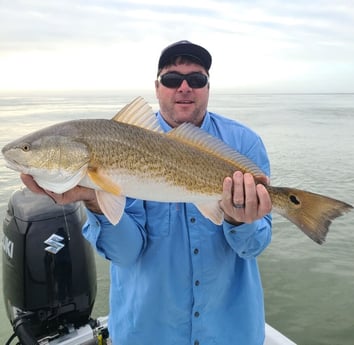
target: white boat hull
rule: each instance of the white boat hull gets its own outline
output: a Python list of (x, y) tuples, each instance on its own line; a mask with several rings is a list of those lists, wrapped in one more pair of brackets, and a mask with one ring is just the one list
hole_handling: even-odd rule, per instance
[(296, 345), (296, 343), (295, 343), (288, 338), (272, 327), (270, 325), (266, 324), (265, 333), (266, 333), (264, 345)]

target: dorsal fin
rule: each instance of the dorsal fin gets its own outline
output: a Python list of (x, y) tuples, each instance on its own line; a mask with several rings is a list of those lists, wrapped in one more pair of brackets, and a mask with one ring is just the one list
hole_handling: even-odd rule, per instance
[(133, 125), (147, 129), (153, 131), (162, 133), (163, 131), (159, 124), (156, 116), (151, 107), (143, 98), (139, 96), (130, 103), (123, 107), (112, 119), (114, 121), (125, 123)]
[(203, 130), (190, 123), (184, 123), (167, 133), (167, 136), (174, 139), (189, 145), (195, 146), (206, 152), (219, 156), (237, 166), (242, 172), (249, 172), (256, 177), (262, 177), (262, 181), (265, 175), (257, 165), (253, 163), (250, 159), (240, 153), (226, 144), (221, 140), (209, 134)]

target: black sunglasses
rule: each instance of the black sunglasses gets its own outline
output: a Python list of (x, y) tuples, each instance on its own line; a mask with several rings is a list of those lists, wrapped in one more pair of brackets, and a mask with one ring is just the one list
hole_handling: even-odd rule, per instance
[(206, 86), (208, 82), (209, 79), (207, 75), (198, 72), (194, 72), (189, 74), (182, 74), (175, 72), (168, 72), (158, 77), (158, 81), (164, 86), (168, 88), (176, 88), (180, 87), (183, 81), (186, 80), (188, 84), (191, 88), (202, 88)]

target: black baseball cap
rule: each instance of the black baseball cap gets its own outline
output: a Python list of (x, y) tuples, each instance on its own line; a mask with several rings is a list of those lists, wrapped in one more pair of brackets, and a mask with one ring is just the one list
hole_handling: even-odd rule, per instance
[(212, 58), (209, 52), (204, 48), (198, 45), (192, 43), (186, 40), (182, 40), (172, 44), (166, 47), (161, 53), (158, 64), (158, 70), (160, 70), (164, 67), (169, 64), (174, 57), (181, 56), (188, 56), (192, 57), (200, 62), (200, 65), (204, 67), (208, 72), (212, 62)]

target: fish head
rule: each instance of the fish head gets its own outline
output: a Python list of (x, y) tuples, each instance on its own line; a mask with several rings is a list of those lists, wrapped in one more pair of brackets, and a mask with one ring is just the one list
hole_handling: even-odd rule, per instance
[[(23, 173), (32, 175), (39, 185), (44, 188), (57, 192), (62, 191), (63, 186), (53, 188), (52, 184), (59, 185), (65, 183), (67, 188), (67, 182), (75, 177), (75, 184), (79, 176), (83, 175), (86, 171), (89, 159), (89, 151), (86, 144), (69, 135), (65, 135), (62, 133), (53, 133), (41, 130), (28, 135), (9, 143), (2, 148), (2, 153), (9, 168)], [(74, 182), (69, 185), (72, 187)]]

